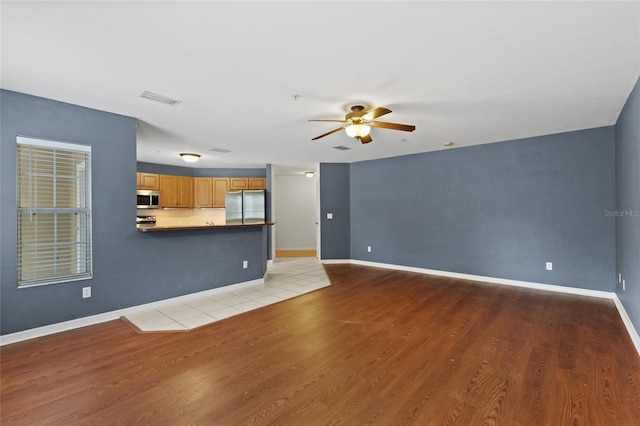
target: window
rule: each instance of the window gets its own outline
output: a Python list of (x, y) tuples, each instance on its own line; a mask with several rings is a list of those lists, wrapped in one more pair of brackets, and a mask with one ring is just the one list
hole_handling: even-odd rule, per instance
[(17, 141), (17, 210), (18, 234), (17, 257), (18, 286), (22, 287), (57, 283), (92, 278), (91, 183), (91, 147), (82, 145), (19, 137)]

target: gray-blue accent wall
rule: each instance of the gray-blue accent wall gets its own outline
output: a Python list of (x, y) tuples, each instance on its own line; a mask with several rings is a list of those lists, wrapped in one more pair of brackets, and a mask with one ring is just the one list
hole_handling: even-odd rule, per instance
[(636, 84), (623, 109), (616, 125), (616, 165), (615, 169), (616, 183), (616, 242), (617, 272), (621, 273), (626, 283), (626, 291), (623, 291), (622, 284), (618, 284), (616, 290), (619, 298), (637, 330), (640, 330), (640, 79)]
[[(605, 216), (604, 211), (614, 209), (614, 127), (600, 128), (385, 159), (352, 163), (350, 170), (351, 240), (351, 258), (362, 260), (491, 277), (608, 291), (614, 291), (615, 261), (615, 221)], [(546, 262), (553, 262), (553, 270), (545, 270)]]
[[(320, 163), (320, 185), (321, 247), (320, 259), (350, 259), (350, 234), (351, 224), (350, 201), (350, 165), (345, 163)], [(327, 219), (328, 212), (333, 215), (333, 219)]]
[[(135, 223), (136, 159), (136, 119), (5, 90), (0, 90), (0, 97), (0, 174), (1, 178), (0, 241), (0, 334), (6, 334), (223, 286), (262, 278), (266, 270), (267, 227), (143, 234), (136, 231)], [(17, 135), (92, 145), (93, 231), (93, 279), (38, 287), (17, 288), (16, 253), (17, 236), (16, 201), (16, 139)], [(80, 289), (85, 286), (92, 286), (92, 297), (84, 300)], [(248, 260), (249, 269), (242, 269), (242, 260)]]
[(264, 168), (198, 168), (183, 166), (176, 166), (142, 162), (137, 162), (137, 172), (154, 173), (180, 176), (199, 177), (266, 177), (266, 164)]

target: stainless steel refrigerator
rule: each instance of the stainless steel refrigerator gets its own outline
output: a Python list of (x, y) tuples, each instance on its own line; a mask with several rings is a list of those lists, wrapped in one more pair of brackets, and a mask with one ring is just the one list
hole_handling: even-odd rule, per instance
[(266, 219), (265, 212), (265, 190), (228, 190), (225, 195), (226, 224), (239, 224), (264, 223)]
[(265, 190), (243, 190), (243, 223), (265, 223)]
[(226, 191), (225, 198), (225, 202), (226, 224), (242, 224), (242, 190), (232, 190), (230, 191)]

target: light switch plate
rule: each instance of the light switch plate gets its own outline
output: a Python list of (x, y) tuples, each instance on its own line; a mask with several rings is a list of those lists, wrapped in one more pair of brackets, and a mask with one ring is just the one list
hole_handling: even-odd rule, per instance
[(85, 298), (90, 298), (91, 296), (91, 287), (83, 287), (82, 290), (82, 297)]
[(327, 213), (327, 219), (333, 219), (333, 214), (331, 213)]

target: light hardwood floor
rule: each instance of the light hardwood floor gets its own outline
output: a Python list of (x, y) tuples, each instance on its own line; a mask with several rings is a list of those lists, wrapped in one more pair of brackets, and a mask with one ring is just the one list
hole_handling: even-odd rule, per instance
[(188, 332), (139, 334), (120, 320), (1, 347), (1, 425), (140, 424), (288, 424), (295, 425), (360, 424), (471, 425), (489, 424), (522, 425), (640, 425), (640, 360), (611, 301), (351, 265), (325, 265), (334, 285), (302, 296), (238, 315)]

